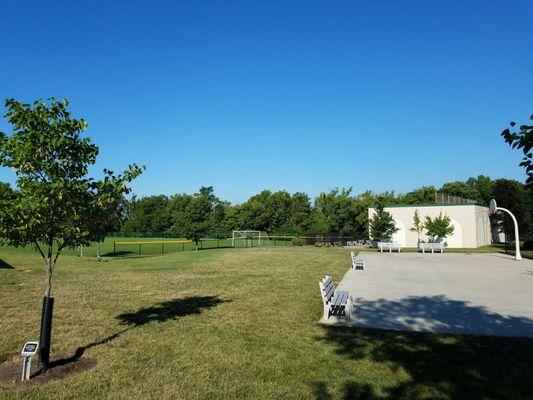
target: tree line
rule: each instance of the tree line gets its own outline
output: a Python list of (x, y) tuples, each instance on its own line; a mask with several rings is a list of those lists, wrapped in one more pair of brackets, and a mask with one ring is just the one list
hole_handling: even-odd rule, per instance
[[(516, 180), (494, 179), (481, 175), (466, 180), (446, 183), (439, 188), (432, 186), (425, 186), (404, 194), (389, 192), (375, 193), (368, 190), (358, 194), (354, 193), (352, 188), (333, 189), (328, 192), (321, 193), (313, 199), (303, 192), (290, 193), (283, 190), (275, 192), (264, 190), (240, 204), (232, 204), (217, 197), (212, 187), (202, 187), (194, 194), (155, 195), (141, 198), (133, 197), (125, 201), (123, 217), (116, 229), (125, 232), (168, 233), (191, 238), (201, 237), (208, 234), (227, 233), (233, 230), (262, 230), (272, 233), (319, 234), (330, 234), (365, 239), (369, 231), (368, 208), (380, 203), (386, 205), (409, 204), (413, 205), (435, 203), (435, 192), (474, 200), (477, 204), (487, 206), (491, 198), (495, 198), (500, 206), (510, 209), (518, 219), (521, 230), (526, 235), (531, 233), (531, 217), (533, 213), (532, 188)], [(512, 233), (512, 226), (508, 221), (504, 221), (504, 230), (508, 233)]]

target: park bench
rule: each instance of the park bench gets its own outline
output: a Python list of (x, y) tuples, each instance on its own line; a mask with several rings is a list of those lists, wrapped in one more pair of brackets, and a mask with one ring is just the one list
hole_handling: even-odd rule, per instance
[(324, 306), (324, 320), (328, 320), (331, 315), (344, 318), (349, 321), (352, 310), (353, 301), (348, 291), (338, 291), (336, 290), (331, 276), (325, 276), (324, 279), (319, 282), (319, 284)]
[(352, 250), (351, 254), (352, 264), (352, 269), (359, 270), (364, 270), (365, 265), (365, 261), (364, 259), (360, 257), (356, 257), (356, 256)]
[(390, 253), (391, 252), (394, 250), (397, 250), (400, 254), (401, 250), (401, 246), (399, 243), (391, 242), (378, 242), (378, 250), (379, 248), (380, 252), (383, 252), (383, 249), (388, 249)]
[(429, 251), (430, 249), (432, 254), (436, 250), (440, 250), (440, 253), (443, 253), (444, 248), (446, 247), (445, 243), (440, 242), (438, 243), (419, 243), (419, 249), (424, 253), (425, 253), (427, 249)]

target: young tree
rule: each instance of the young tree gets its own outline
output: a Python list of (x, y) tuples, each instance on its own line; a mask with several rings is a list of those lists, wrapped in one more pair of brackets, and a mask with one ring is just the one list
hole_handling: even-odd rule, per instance
[(174, 225), (173, 229), (186, 237), (186, 238), (195, 242), (196, 250), (198, 250), (198, 244), (201, 238), (207, 234), (213, 227), (215, 217), (214, 210), (219, 201), (214, 195), (211, 187), (208, 188), (202, 187), (199, 192), (192, 196), (188, 195), (180, 195), (174, 196), (171, 202), (174, 211), (173, 215)]
[(411, 231), (417, 233), (417, 243), (420, 243), (420, 234), (423, 233), (424, 228), (424, 224), (420, 218), (420, 216), (418, 210), (415, 210), (415, 212), (413, 218), (413, 227), (410, 228)]
[(427, 235), (434, 241), (445, 238), (454, 232), (454, 228), (451, 224), (451, 219), (446, 215), (443, 216), (441, 212), (437, 217), (433, 218), (426, 216), (425, 222), (424, 226), (427, 232)]
[(379, 200), (376, 206), (375, 210), (375, 214), (369, 219), (370, 234), (373, 240), (379, 241), (385, 239), (390, 239), (394, 233), (399, 230), (396, 226), (392, 215), (384, 210), (384, 204), (383, 200)]
[[(520, 128), (519, 132), (512, 132), (508, 129), (505, 129), (501, 134), (507, 144), (508, 143), (512, 148), (522, 150), (524, 156), (521, 163), (519, 165), (525, 168), (528, 177), (526, 182), (530, 185), (533, 185), (533, 151), (532, 153), (533, 145), (533, 125), (522, 124)], [(512, 121), (510, 124), (512, 128), (515, 127), (516, 123)], [(533, 115), (531, 115), (529, 120), (533, 120)]]
[(40, 340), (40, 365), (46, 367), (49, 362), (53, 301), (52, 292), (52, 276), (57, 260), (63, 249), (87, 245), (93, 240), (101, 241), (116, 218), (118, 205), (129, 190), (127, 184), (142, 172), (134, 163), (122, 175), (116, 175), (111, 171), (104, 169), (104, 179), (98, 181), (88, 177), (88, 168), (95, 163), (99, 148), (88, 139), (80, 135), (88, 127), (84, 119), (72, 119), (67, 100), (59, 101), (53, 99), (26, 104), (9, 98), (5, 104), (8, 111), (5, 116), (13, 129), (11, 136), (0, 132), (0, 166), (11, 168), (17, 174), (16, 189), (11, 192), (8, 200), (2, 199), (0, 210), (0, 236), (3, 242), (16, 247), (34, 245), (44, 260), (45, 284)]

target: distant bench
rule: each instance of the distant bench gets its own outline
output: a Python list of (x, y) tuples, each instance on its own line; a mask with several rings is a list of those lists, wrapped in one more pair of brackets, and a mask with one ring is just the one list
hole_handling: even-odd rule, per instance
[(352, 269), (359, 270), (364, 270), (365, 266), (365, 261), (364, 259), (360, 257), (356, 257), (356, 256), (353, 251), (351, 251), (352, 267)]
[(434, 253), (435, 250), (440, 250), (441, 253), (443, 253), (443, 251), (446, 246), (444, 243), (419, 243), (419, 249), (423, 251), (421, 252), (425, 253), (426, 250), (431, 250), (431, 253)]
[(381, 253), (382, 251), (383, 253), (383, 249), (388, 249), (390, 253), (391, 252), (394, 250), (396, 250), (399, 252), (401, 252), (401, 246), (399, 243), (391, 242), (378, 242), (377, 246)]
[(324, 320), (328, 320), (331, 315), (342, 317), (349, 321), (352, 310), (353, 301), (348, 291), (336, 291), (334, 285), (333, 280), (331, 276), (325, 276), (319, 283), (319, 284), (324, 306)]

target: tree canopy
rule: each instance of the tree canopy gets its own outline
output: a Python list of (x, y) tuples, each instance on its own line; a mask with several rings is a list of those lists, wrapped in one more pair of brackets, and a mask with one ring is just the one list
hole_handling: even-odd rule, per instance
[[(141, 173), (141, 168), (133, 164), (123, 174), (115, 175), (111, 170), (103, 169), (104, 179), (98, 180), (88, 177), (88, 168), (95, 163), (99, 148), (80, 133), (88, 127), (85, 120), (72, 118), (67, 108), (69, 102), (52, 99), (28, 104), (9, 99), (6, 103), (7, 112), (5, 116), (13, 129), (11, 135), (0, 133), (0, 166), (11, 168), (17, 176), (15, 189), (2, 190), (8, 195), (1, 198), (0, 217), (0, 236), (4, 242), (14, 246), (34, 245), (45, 260), (47, 273), (51, 274), (56, 260), (64, 248), (71, 248), (102, 240), (107, 232), (112, 230), (120, 214), (120, 207), (124, 194), (128, 193), (127, 183)], [(51, 288), (47, 283), (45, 294), (49, 296)]]
[[(376, 193), (367, 190), (359, 194), (354, 194), (351, 188), (338, 188), (321, 193), (312, 199), (305, 193), (298, 192), (291, 194), (286, 191), (273, 192), (264, 190), (240, 204), (232, 204), (217, 197), (211, 187), (201, 188), (197, 195), (208, 189), (206, 196), (211, 204), (208, 227), (211, 233), (250, 229), (263, 230), (273, 233), (332, 234), (347, 236), (361, 239), (367, 237), (369, 231), (368, 208), (375, 205), (379, 198), (387, 205), (406, 204), (426, 204), (435, 202), (435, 190), (456, 196), (474, 199), (478, 204), (486, 206), (491, 198), (501, 199), (502, 193), (495, 188), (503, 182), (510, 182), (518, 188), (517, 207), (523, 207), (524, 221), (521, 228), (525, 234), (531, 229), (531, 190), (520, 182), (505, 180), (493, 180), (488, 177), (481, 175), (462, 182), (446, 183), (438, 189), (432, 186), (425, 186), (404, 194), (396, 194), (392, 192)], [(159, 195), (130, 200), (125, 207), (129, 212), (129, 217), (123, 223), (125, 232), (169, 233), (186, 236), (184, 230), (186, 223), (178, 220), (183, 218), (187, 219), (187, 205), (195, 195), (183, 193), (170, 196)]]

